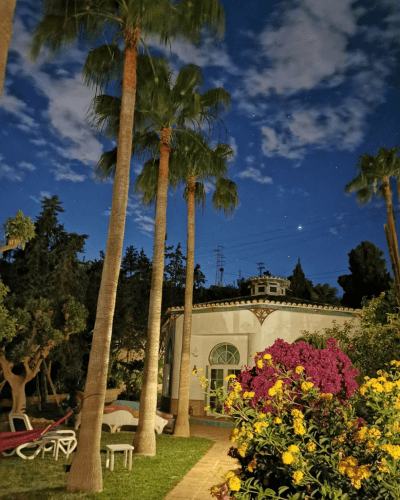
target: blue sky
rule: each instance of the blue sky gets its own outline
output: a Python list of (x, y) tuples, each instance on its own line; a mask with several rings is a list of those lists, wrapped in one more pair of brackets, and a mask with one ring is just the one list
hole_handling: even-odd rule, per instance
[[(218, 245), (224, 257), (224, 284), (233, 284), (241, 276), (245, 278), (257, 275), (259, 262), (274, 275), (289, 276), (300, 257), (305, 275), (315, 283), (327, 283), (338, 288), (337, 277), (348, 272), (348, 252), (364, 240), (372, 241), (383, 250), (390, 268), (383, 226), (386, 216), (383, 200), (376, 200), (364, 207), (358, 207), (354, 196), (344, 195), (344, 186), (354, 177), (359, 156), (364, 153), (375, 155), (382, 146), (389, 148), (399, 145), (400, 75), (399, 71), (400, 3), (396, 0), (299, 0), (295, 1), (279, 0), (221, 0), (226, 12), (226, 34), (221, 42), (205, 34), (198, 47), (179, 41), (161, 50), (148, 38), (152, 51), (165, 53), (176, 72), (183, 64), (194, 63), (202, 67), (204, 78), (204, 91), (219, 85), (232, 94), (232, 109), (223, 117), (226, 130), (226, 140), (235, 150), (235, 159), (230, 164), (229, 176), (238, 184), (241, 204), (233, 218), (227, 221), (207, 204), (204, 216), (198, 211), (196, 221), (196, 260), (207, 277), (207, 286), (215, 284)], [(20, 209), (35, 220), (40, 211), (40, 199), (57, 193), (66, 212), (59, 217), (68, 231), (89, 235), (85, 249), (85, 260), (98, 258), (100, 250), (105, 250), (112, 193), (112, 182), (99, 183), (93, 177), (93, 168), (102, 153), (114, 146), (89, 126), (86, 112), (95, 91), (84, 85), (80, 75), (89, 48), (83, 40), (53, 56), (44, 49), (35, 64), (28, 57), (28, 46), (32, 29), (40, 18), (40, 1), (18, 0), (3, 96), (0, 102), (0, 207), (3, 221)], [(142, 208), (139, 198), (130, 191), (124, 247), (132, 245), (152, 256), (154, 229), (154, 210)], [(180, 191), (170, 193), (167, 220), (168, 244), (186, 246), (186, 207)], [(132, 159), (132, 186), (142, 166), (136, 159)]]

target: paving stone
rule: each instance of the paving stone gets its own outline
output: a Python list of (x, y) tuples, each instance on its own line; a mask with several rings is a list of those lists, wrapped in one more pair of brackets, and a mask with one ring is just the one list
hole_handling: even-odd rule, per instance
[[(238, 461), (232, 458), (227, 456), (227, 454), (232, 445), (229, 438), (232, 429), (199, 424), (190, 424), (191, 437), (202, 437), (214, 440), (215, 444), (172, 490), (165, 498), (165, 500), (212, 500), (210, 489), (213, 485), (221, 483), (221, 477), (226, 471), (240, 467)], [(218, 472), (221, 467), (223, 470)]]

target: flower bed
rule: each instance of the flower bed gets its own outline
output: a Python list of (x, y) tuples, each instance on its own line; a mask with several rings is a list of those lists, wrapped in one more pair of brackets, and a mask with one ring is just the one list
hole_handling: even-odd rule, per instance
[(225, 394), (221, 388), (214, 393), (223, 405), (223, 413), (234, 418), (236, 426), (231, 435), (231, 443), (237, 443), (237, 448), (231, 448), (230, 455), (239, 458), (240, 468), (226, 473), (222, 483), (212, 488), (212, 494), (220, 500), (281, 499), (297, 500), (302, 499), (369, 500), (400, 499), (400, 474), (397, 465), (400, 454), (400, 362), (392, 361), (391, 373), (379, 372), (376, 378), (368, 379), (358, 390), (353, 378), (359, 373), (351, 367), (351, 362), (340, 350), (334, 340), (330, 340), (325, 350), (317, 350), (300, 343), (291, 345), (279, 340), (270, 348), (255, 355), (255, 368), (246, 367), (238, 377), (229, 376), (229, 390)]

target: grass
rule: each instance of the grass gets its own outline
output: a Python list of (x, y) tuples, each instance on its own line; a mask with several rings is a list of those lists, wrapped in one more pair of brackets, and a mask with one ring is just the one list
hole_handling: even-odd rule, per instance
[(155, 457), (145, 457), (133, 455), (132, 470), (123, 467), (123, 452), (115, 452), (115, 463), (113, 472), (105, 468), (106, 458), (106, 444), (126, 443), (131, 444), (133, 440), (133, 434), (128, 432), (114, 434), (103, 432), (101, 443), (101, 457), (103, 472), (103, 493), (79, 493), (71, 494), (66, 491), (65, 486), (67, 475), (65, 471), (65, 466), (71, 463), (73, 456), (68, 459), (62, 452), (56, 462), (49, 451), (42, 460), (40, 453), (34, 460), (24, 460), (16, 455), (6, 458), (0, 459), (0, 500), (70, 500), (74, 499), (117, 500), (163, 500), (168, 493), (212, 446), (213, 442), (202, 438), (176, 438), (163, 434), (156, 436), (157, 442), (157, 453)]

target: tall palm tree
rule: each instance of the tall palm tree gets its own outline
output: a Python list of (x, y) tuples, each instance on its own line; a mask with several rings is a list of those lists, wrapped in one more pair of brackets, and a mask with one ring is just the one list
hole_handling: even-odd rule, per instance
[[(135, 134), (131, 151), (138, 153), (148, 150), (154, 154), (154, 158), (149, 162), (158, 169), (150, 184), (149, 190), (158, 189), (155, 194), (156, 204), (155, 239), (152, 268), (152, 276), (143, 383), (141, 394), (139, 424), (134, 440), (135, 453), (154, 457), (156, 450), (154, 430), (155, 413), (157, 401), (158, 363), (162, 291), (164, 268), (164, 257), (167, 199), (169, 176), (169, 159), (171, 144), (178, 144), (181, 137), (189, 133), (186, 126), (189, 122), (194, 126), (207, 121), (211, 129), (218, 116), (220, 109), (230, 104), (230, 95), (222, 89), (213, 89), (200, 94), (199, 90), (203, 82), (200, 68), (194, 65), (187, 65), (181, 68), (173, 84), (172, 73), (165, 59), (152, 59), (151, 64), (143, 57), (138, 75), (138, 88), (135, 118)], [(107, 123), (106, 132), (110, 135), (118, 129), (117, 110), (120, 102), (116, 97), (100, 95), (94, 99), (94, 115), (97, 126)], [(107, 175), (112, 172), (117, 153), (116, 148), (102, 156), (98, 166)], [(153, 142), (159, 133), (155, 148)]]
[(227, 172), (227, 159), (233, 153), (230, 147), (225, 144), (219, 144), (213, 150), (197, 136), (192, 135), (187, 137), (176, 153), (175, 162), (179, 165), (183, 165), (186, 171), (184, 175), (186, 185), (184, 196), (187, 202), (187, 242), (185, 295), (183, 329), (179, 385), (178, 406), (177, 417), (174, 430), (174, 436), (181, 437), (190, 437), (189, 416), (190, 368), (190, 351), (192, 320), (194, 274), (195, 225), (195, 213), (196, 203), (204, 207), (206, 191), (204, 181), (212, 182), (216, 187), (212, 198), (212, 206), (218, 211), (223, 211), (227, 216), (231, 216), (239, 204), (239, 201), (236, 184), (224, 176)]
[(16, 0), (0, 0), (0, 32), (2, 35), (0, 38), (0, 97), (3, 90), (5, 73), (7, 58), (12, 35), (12, 30), (14, 13), (16, 4)]
[[(129, 177), (136, 92), (136, 69), (139, 43), (145, 34), (158, 36), (161, 43), (166, 43), (171, 37), (182, 36), (189, 40), (198, 40), (202, 27), (206, 24), (218, 34), (222, 34), (224, 27), (224, 12), (218, 0), (143, 0), (139, 2), (135, 0), (44, 0), (44, 16), (34, 32), (31, 54), (36, 59), (43, 44), (55, 52), (64, 44), (74, 43), (82, 29), (93, 41), (99, 34), (105, 36), (104, 29), (111, 35), (115, 35), (111, 44), (103, 45), (90, 51), (83, 72), (86, 82), (100, 88), (107, 85), (112, 79), (120, 79), (122, 73), (122, 95), (119, 121), (118, 144), (109, 230), (92, 343), (85, 389), (82, 423), (79, 443), (67, 481), (67, 490), (72, 491), (84, 490), (91, 491), (102, 491), (102, 474), (99, 450), (110, 346), (117, 285), (120, 270), (129, 186)], [(169, 136), (168, 131), (163, 131), (161, 148), (164, 154), (163, 160), (165, 164)], [(124, 45), (123, 52), (118, 48), (118, 40), (122, 37)]]
[(364, 204), (370, 201), (373, 195), (385, 198), (388, 222), (384, 225), (395, 282), (396, 298), (399, 308), (400, 306), (400, 261), (398, 243), (392, 199), (391, 179), (396, 179), (398, 187), (400, 178), (400, 160), (397, 156), (399, 148), (395, 147), (389, 150), (382, 146), (376, 156), (365, 154), (361, 155), (358, 167), (360, 172), (358, 176), (345, 186), (345, 194), (357, 192), (357, 200), (360, 204)]

